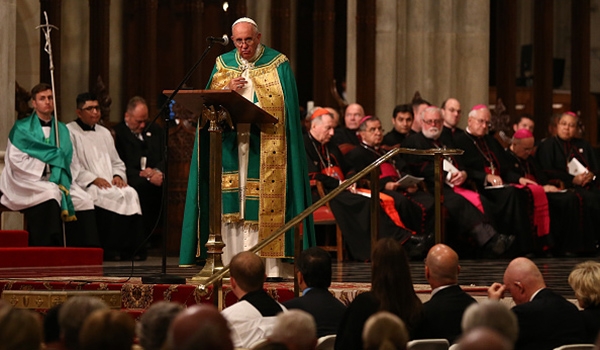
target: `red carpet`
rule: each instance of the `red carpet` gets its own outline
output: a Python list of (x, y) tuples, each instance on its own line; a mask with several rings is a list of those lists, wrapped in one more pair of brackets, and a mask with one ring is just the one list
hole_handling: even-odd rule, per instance
[(25, 231), (16, 231), (0, 230), (0, 268), (37, 267), (79, 266), (102, 266), (103, 258), (103, 250), (100, 248), (74, 248), (52, 247), (28, 247), (28, 233)]

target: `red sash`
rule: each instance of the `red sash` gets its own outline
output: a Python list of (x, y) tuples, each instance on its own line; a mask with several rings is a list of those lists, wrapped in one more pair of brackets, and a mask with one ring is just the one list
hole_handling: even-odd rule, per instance
[(380, 178), (391, 177), (395, 179), (398, 179), (398, 174), (396, 170), (392, 164), (388, 163), (382, 163), (380, 166), (380, 172), (381, 170)]
[(481, 211), (481, 213), (484, 213), (484, 209), (480, 198), (480, 195), (476, 192), (466, 189), (463, 188), (459, 186), (454, 186), (453, 188), (454, 192), (462, 196), (475, 206), (477, 209)]
[[(393, 197), (379, 191), (379, 195), (381, 206), (384, 211), (397, 226), (410, 231), (414, 236), (415, 232), (407, 228), (403, 223), (398, 212), (395, 207), (395, 203)], [(368, 194), (370, 198), (371, 191), (368, 189), (357, 188), (355, 191), (363, 193)]]
[(341, 181), (345, 181), (345, 178), (341, 169), (339, 166), (335, 166), (331, 165), (333, 166), (327, 167), (322, 169), (321, 173), (328, 176), (335, 178)]
[(550, 226), (549, 209), (548, 200), (545, 192), (542, 186), (529, 184), (525, 186), (516, 183), (515, 187), (520, 188), (525, 188), (529, 189), (532, 194), (534, 206), (534, 210), (533, 217), (534, 224), (537, 228), (537, 236), (542, 237), (549, 234)]

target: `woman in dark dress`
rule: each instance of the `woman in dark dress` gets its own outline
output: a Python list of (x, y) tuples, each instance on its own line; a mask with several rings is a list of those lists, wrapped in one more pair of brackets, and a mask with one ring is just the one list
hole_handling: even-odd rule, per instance
[(388, 311), (400, 317), (405, 323), (409, 332), (412, 336), (421, 324), (422, 314), (422, 303), (414, 291), (407, 255), (401, 243), (391, 238), (385, 238), (378, 241), (372, 256), (372, 285), (370, 291), (358, 295), (349, 306), (341, 321), (337, 334), (335, 348), (341, 350), (363, 349), (361, 335), (366, 320), (372, 315), (379, 311)]

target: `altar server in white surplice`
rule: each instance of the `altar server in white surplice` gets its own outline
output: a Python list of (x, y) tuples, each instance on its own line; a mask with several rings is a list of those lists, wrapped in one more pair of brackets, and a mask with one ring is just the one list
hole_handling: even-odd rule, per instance
[[(73, 180), (79, 185), (92, 197), (95, 206), (100, 240), (105, 251), (105, 260), (115, 260), (132, 258), (138, 245), (141, 241), (141, 230), (142, 226), (140, 202), (136, 190), (127, 185), (126, 168), (116, 150), (113, 138), (109, 130), (98, 124), (101, 116), (98, 100), (93, 94), (87, 93), (77, 95), (77, 119), (67, 125), (71, 135), (74, 151), (78, 158), (81, 170)], [(145, 259), (145, 250), (137, 253), (135, 259)]]
[(54, 109), (52, 89), (49, 84), (42, 83), (35, 86), (31, 91), (33, 111), (31, 115), (16, 122), (10, 132), (6, 150), (4, 169), (0, 177), (0, 202), (12, 210), (23, 212), (26, 219), (29, 242), (29, 246), (58, 246), (93, 247), (100, 245), (97, 237), (94, 205), (88, 194), (71, 181), (77, 169), (72, 166), (73, 152), (68, 130), (63, 123), (54, 121)]

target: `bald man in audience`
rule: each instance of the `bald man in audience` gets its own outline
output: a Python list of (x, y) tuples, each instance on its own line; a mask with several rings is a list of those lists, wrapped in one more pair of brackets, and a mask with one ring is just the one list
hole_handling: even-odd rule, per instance
[(233, 343), (235, 347), (247, 348), (270, 333), (276, 323), (275, 315), (288, 310), (273, 299), (263, 288), (266, 277), (265, 272), (265, 266), (262, 259), (257, 255), (249, 251), (237, 253), (232, 259), (230, 265), (230, 276), (231, 290), (239, 300), (236, 304), (224, 309), (221, 313), (227, 320), (231, 329)]
[(227, 321), (222, 315), (214, 306), (206, 304), (197, 304), (189, 307), (178, 314), (173, 320), (169, 328), (167, 335), (167, 339), (165, 349), (170, 350), (197, 349), (233, 350), (233, 346)]
[(460, 340), (458, 344), (457, 350), (510, 350), (514, 349), (509, 340), (498, 332), (490, 328), (484, 327), (478, 327), (465, 334)]
[(550, 350), (566, 344), (584, 343), (586, 338), (583, 321), (576, 306), (557, 293), (546, 287), (544, 279), (540, 271), (530, 259), (520, 257), (511, 261), (504, 273), (504, 284), (493, 283), (488, 290), (488, 297), (493, 300), (500, 300), (508, 290), (515, 304), (512, 310), (517, 316), (519, 327), (519, 336), (514, 349), (529, 349)]
[(460, 271), (459, 258), (456, 252), (448, 246), (443, 244), (437, 244), (430, 249), (425, 261), (425, 276), (432, 289), (431, 299), (423, 304), (423, 324), (416, 338), (443, 338), (448, 340), (452, 344), (457, 337), (461, 334), (461, 322), (464, 310), (476, 300), (464, 291), (458, 284), (458, 276)]

